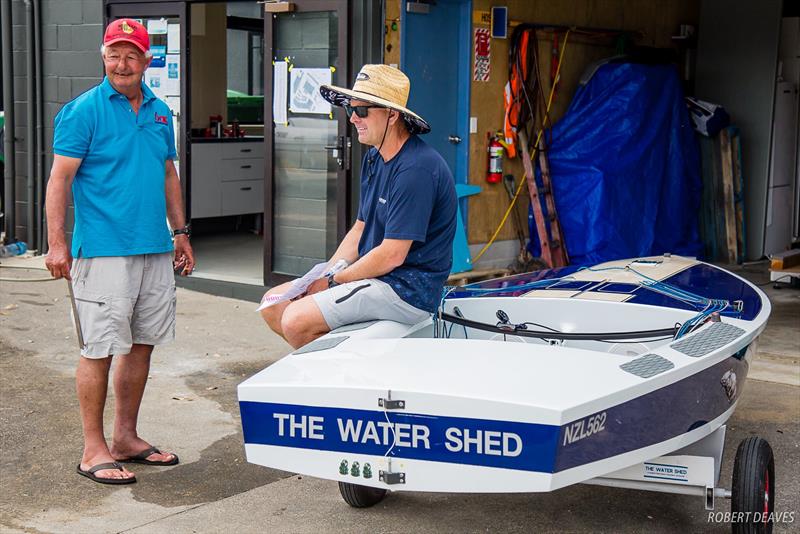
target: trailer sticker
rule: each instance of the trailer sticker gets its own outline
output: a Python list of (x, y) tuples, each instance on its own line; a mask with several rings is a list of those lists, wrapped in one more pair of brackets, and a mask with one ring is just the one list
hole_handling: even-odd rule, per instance
[[(242, 401), (240, 405), (245, 443), (322, 450), (364, 455), (384, 456), (552, 473), (560, 430), (559, 426), (505, 421), (433, 416), (420, 414), (348, 409)], [(340, 458), (338, 469), (342, 475), (348, 474), (353, 477), (372, 475), (357, 462)]]
[(688, 481), (688, 467), (675, 465), (644, 462), (644, 478), (671, 480), (686, 482)]

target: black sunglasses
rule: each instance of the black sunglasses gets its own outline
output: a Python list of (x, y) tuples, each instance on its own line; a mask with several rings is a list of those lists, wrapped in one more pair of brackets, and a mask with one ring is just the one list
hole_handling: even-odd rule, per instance
[(383, 106), (375, 105), (368, 105), (352, 106), (346, 103), (343, 107), (345, 111), (348, 118), (351, 117), (354, 112), (360, 118), (367, 118), (370, 108), (383, 108)]

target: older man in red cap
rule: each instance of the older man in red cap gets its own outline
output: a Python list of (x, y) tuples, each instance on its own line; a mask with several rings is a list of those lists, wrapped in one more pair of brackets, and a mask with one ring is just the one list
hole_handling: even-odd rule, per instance
[[(175, 286), (173, 270), (188, 276), (195, 266), (177, 173), (173, 160), (176, 156), (172, 118), (169, 108), (142, 83), (143, 75), (151, 60), (148, 31), (137, 21), (123, 18), (108, 24), (101, 49), (106, 76), (103, 82), (65, 105), (55, 119), (54, 159), (46, 195), (49, 251), (46, 265), (55, 278), (66, 278), (74, 293), (75, 312), (82, 345), (76, 376), (84, 438), (84, 451), (76, 471), (95, 482), (106, 484), (128, 484), (136, 481), (134, 474), (123, 467), (122, 461), (155, 465), (177, 465), (178, 455), (162, 452), (137, 435), (137, 418), (149, 371), (152, 347), (175, 339)], [(103, 417), (111, 361), (114, 356), (115, 419), (110, 447), (104, 438)], [(65, 218), (69, 188), (73, 196), (75, 221), (70, 250), (65, 239)]]

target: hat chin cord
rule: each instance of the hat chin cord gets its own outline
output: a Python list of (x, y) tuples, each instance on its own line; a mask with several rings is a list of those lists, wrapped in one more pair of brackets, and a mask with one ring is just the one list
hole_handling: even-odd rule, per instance
[[(385, 141), (386, 136), (388, 132), (389, 121), (390, 119), (390, 113), (387, 117), (386, 127), (385, 128), (381, 143), (380, 144), (377, 149), (377, 154), (380, 155), (380, 151)], [(368, 161), (369, 165), (368, 176), (368, 181), (372, 179), (373, 173), (373, 164), (374, 158), (369, 156)]]

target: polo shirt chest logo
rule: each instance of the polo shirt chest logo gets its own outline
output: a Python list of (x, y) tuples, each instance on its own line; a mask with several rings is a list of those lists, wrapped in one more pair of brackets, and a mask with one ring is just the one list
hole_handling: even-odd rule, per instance
[(158, 123), (166, 125), (168, 124), (166, 115), (159, 115), (156, 111), (155, 116), (155, 122)]

